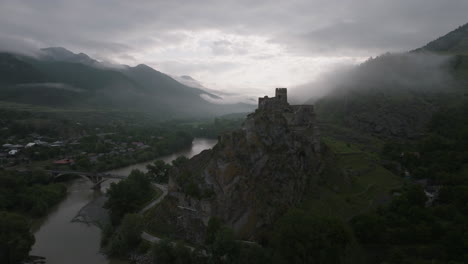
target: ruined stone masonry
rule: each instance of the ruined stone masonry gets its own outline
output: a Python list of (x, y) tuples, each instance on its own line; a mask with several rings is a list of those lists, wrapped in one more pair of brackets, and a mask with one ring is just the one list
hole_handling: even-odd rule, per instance
[(314, 145), (315, 151), (320, 152), (320, 135), (316, 120), (314, 105), (290, 105), (287, 100), (287, 88), (276, 88), (275, 97), (270, 98), (267, 96), (259, 98), (257, 111), (277, 112), (282, 114), (286, 119), (289, 127), (294, 131), (310, 138)]

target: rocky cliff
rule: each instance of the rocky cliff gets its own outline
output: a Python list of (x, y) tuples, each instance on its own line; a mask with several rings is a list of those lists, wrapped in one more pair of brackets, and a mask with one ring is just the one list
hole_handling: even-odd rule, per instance
[(321, 165), (317, 127), (310, 123), (305, 126), (291, 125), (291, 112), (287, 113), (282, 108), (275, 111), (258, 110), (248, 116), (241, 130), (221, 136), (218, 143), (213, 149), (205, 151), (179, 166), (170, 177), (170, 196), (177, 203), (177, 225), (184, 230), (185, 238), (197, 242), (203, 241), (207, 224), (211, 217), (220, 218), (225, 225), (231, 226), (239, 238), (248, 239), (253, 238), (258, 230), (273, 223), (277, 218), (289, 208), (298, 204), (303, 197), (307, 187), (317, 180)]

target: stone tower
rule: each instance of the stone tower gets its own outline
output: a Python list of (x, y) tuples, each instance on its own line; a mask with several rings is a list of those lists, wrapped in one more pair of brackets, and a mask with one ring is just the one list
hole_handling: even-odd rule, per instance
[(282, 102), (287, 103), (287, 88), (276, 88), (275, 94), (275, 98), (279, 101)]

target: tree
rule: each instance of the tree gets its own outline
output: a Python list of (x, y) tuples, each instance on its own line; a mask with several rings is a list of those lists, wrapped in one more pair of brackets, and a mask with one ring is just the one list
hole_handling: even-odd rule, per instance
[(351, 222), (352, 227), (357, 238), (361, 243), (378, 243), (382, 241), (382, 234), (386, 228), (384, 220), (380, 215), (373, 213), (368, 213), (370, 214), (359, 215), (353, 218)]
[(173, 248), (169, 241), (165, 240), (160, 241), (162, 242), (156, 243), (154, 245), (152, 251), (153, 258), (153, 262), (156, 263), (166, 264), (175, 263), (175, 257), (173, 252)]
[(83, 156), (78, 159), (77, 158), (76, 164), (80, 169), (84, 169), (86, 171), (90, 170), (92, 166), (92, 164), (87, 156)]
[(326, 218), (309, 215), (302, 211), (298, 210), (292, 210), (280, 219), (275, 227), (275, 231), (272, 237), (272, 246), (274, 253), (274, 260), (278, 263), (341, 263), (345, 256), (345, 250), (351, 241), (351, 237), (348, 231), (342, 223), (336, 219)]
[(147, 165), (148, 172), (147, 174), (153, 182), (160, 183), (167, 183), (169, 179), (169, 172), (171, 168), (171, 164), (166, 164), (165, 162), (161, 160), (157, 160), (152, 164)]
[[(153, 260), (154, 263), (163, 264), (171, 264), (175, 263), (180, 264), (186, 264), (197, 263), (197, 256), (190, 251), (186, 246), (181, 243), (176, 243), (174, 247), (168, 240), (164, 240), (160, 242), (155, 244), (154, 245), (152, 250)], [(206, 263), (205, 261), (201, 263)]]
[(218, 258), (220, 260), (226, 258), (231, 261), (238, 255), (238, 245), (236, 244), (233, 230), (227, 227), (222, 227), (217, 233), (214, 241), (211, 247), (212, 254), (214, 258)]
[(35, 241), (34, 237), (30, 230), (30, 226), (26, 218), (13, 213), (4, 212), (0, 212), (0, 263), (11, 264), (20, 263), (28, 257), (31, 248)]
[(112, 222), (114, 225), (118, 224), (123, 216), (128, 213), (135, 213), (147, 202), (154, 196), (154, 190), (148, 177), (142, 172), (138, 170), (133, 170), (127, 178), (117, 183), (112, 183), (107, 193), (108, 199), (104, 207), (110, 210), (111, 218)]
[(172, 165), (175, 167), (180, 167), (184, 164), (189, 160), (187, 157), (183, 156), (179, 156), (179, 157), (172, 161)]
[(122, 221), (121, 225), (119, 227), (112, 237), (109, 246), (109, 254), (115, 256), (119, 256), (123, 257), (132, 250), (136, 249), (140, 245), (141, 241), (141, 235), (143, 231), (144, 225), (143, 220), (141, 216), (137, 214), (126, 214)]
[(218, 232), (221, 228), (222, 227), (222, 223), (220, 219), (216, 217), (211, 217), (208, 222), (208, 224), (206, 234), (205, 244), (209, 245), (213, 243), (215, 240), (216, 236)]

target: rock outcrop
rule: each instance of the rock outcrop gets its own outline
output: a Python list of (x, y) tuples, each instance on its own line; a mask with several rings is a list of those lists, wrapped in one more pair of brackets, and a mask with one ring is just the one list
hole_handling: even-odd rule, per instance
[(273, 223), (277, 218), (289, 208), (298, 204), (301, 200), (308, 186), (317, 180), (321, 164), (319, 137), (312, 106), (290, 106), (286, 103), (277, 108), (260, 109), (248, 116), (241, 129), (221, 136), (218, 143), (213, 149), (204, 151), (177, 168), (170, 177), (169, 196), (176, 199), (178, 204), (178, 226), (184, 230), (185, 238), (197, 242), (202, 242), (207, 224), (211, 217), (217, 217), (233, 229), (240, 239), (252, 239), (258, 230)]

